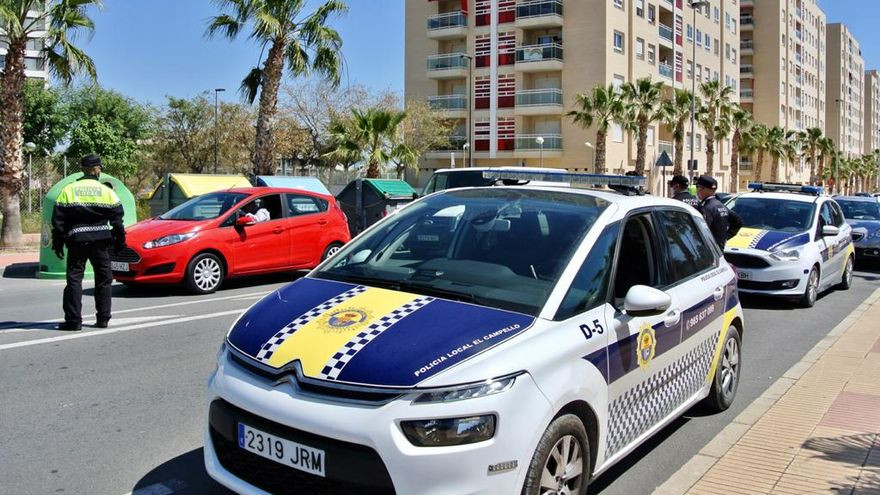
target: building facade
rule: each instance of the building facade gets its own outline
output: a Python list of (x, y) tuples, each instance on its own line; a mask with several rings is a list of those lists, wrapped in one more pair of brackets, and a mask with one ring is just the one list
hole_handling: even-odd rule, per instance
[[(473, 152), (474, 166), (512, 165), (558, 167), (579, 172), (593, 172), (596, 131), (579, 128), (564, 114), (574, 109), (575, 94), (590, 92), (595, 85), (618, 85), (644, 77), (663, 82), (667, 96), (676, 88), (690, 89), (695, 78), (701, 83), (716, 79), (733, 88), (736, 102), (739, 94), (739, 9), (738, 0), (714, 0), (694, 13), (686, 0), (406, 0), (406, 62), (405, 90), (407, 99), (425, 99), (458, 125), (452, 149), (429, 153), (422, 164), (422, 179), (437, 168), (449, 167), (454, 155), (456, 165), (464, 166), (468, 151)], [(635, 137), (615, 124), (608, 134), (606, 166), (610, 173), (623, 173), (633, 168), (636, 154)], [(672, 135), (662, 124), (654, 123), (648, 133), (648, 173), (655, 193), (663, 188), (660, 171), (652, 165), (664, 149), (672, 156)], [(715, 173), (723, 185), (729, 176), (730, 140), (716, 145)], [(695, 138), (695, 155), (700, 171), (705, 170), (705, 134), (698, 126)], [(471, 148), (467, 151), (469, 114), (473, 123)]]
[(865, 74), (864, 92), (865, 96), (864, 125), (864, 154), (871, 154), (876, 150), (880, 150), (880, 75), (877, 70), (867, 70)]
[[(45, 42), (47, 34), (47, 20), (45, 18), (38, 20), (39, 24), (27, 42), (25, 50), (25, 74), (28, 79), (38, 79), (48, 82), (49, 76), (47, 56), (45, 49)], [(5, 62), (9, 39), (1, 29), (0, 31), (0, 72), (5, 66)], [(29, 13), (28, 19), (35, 19), (40, 15), (35, 11)]]
[(858, 41), (845, 25), (838, 23), (828, 25), (827, 36), (828, 63), (826, 100), (828, 105), (827, 135), (833, 139), (837, 148), (844, 156), (851, 157), (861, 156), (865, 149), (864, 132), (865, 93), (864, 88), (864, 61)]

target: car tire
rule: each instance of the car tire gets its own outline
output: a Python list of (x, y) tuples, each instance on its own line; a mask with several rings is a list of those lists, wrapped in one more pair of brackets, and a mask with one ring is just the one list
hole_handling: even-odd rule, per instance
[[(545, 493), (569, 493), (573, 495), (582, 495), (586, 494), (590, 478), (589, 474), (591, 463), (588, 437), (584, 425), (578, 417), (572, 414), (566, 414), (555, 419), (547, 428), (541, 438), (529, 466), (525, 482), (522, 491), (522, 495), (537, 495)], [(554, 453), (568, 456), (565, 467), (560, 465), (555, 461)], [(568, 487), (568, 491), (561, 491), (561, 487)]]
[(326, 248), (321, 257), (321, 261), (325, 260), (340, 250), (343, 246), (343, 244), (339, 242), (333, 242)]
[(727, 410), (732, 404), (735, 398), (740, 379), (741, 359), (741, 337), (737, 328), (731, 324), (727, 331), (713, 378), (709, 395), (705, 399), (704, 404), (714, 412), (721, 412)]
[(841, 290), (847, 290), (851, 288), (853, 279), (854, 261), (854, 256), (849, 256), (843, 273), (841, 281), (838, 285), (837, 288)]
[(225, 277), (225, 272), (223, 263), (217, 255), (210, 253), (201, 253), (193, 258), (187, 266), (185, 282), (187, 289), (196, 294), (209, 294), (215, 292), (221, 285)]
[(809, 273), (804, 293), (800, 299), (800, 306), (804, 308), (810, 308), (814, 306), (818, 297), (819, 283), (819, 270), (814, 266)]

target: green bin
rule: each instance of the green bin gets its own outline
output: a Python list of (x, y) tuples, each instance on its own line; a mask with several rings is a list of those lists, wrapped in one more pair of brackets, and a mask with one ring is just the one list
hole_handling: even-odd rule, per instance
[[(80, 172), (69, 176), (62, 179), (51, 188), (43, 199), (42, 204), (42, 221), (39, 266), (37, 277), (41, 279), (66, 279), (66, 260), (59, 259), (52, 250), (51, 235), (51, 217), (58, 197), (65, 186), (79, 179), (84, 175)], [(110, 185), (119, 197), (124, 210), (123, 224), (127, 227), (136, 223), (136, 202), (134, 197), (121, 181), (107, 174), (100, 174), (100, 182)], [(85, 276), (92, 277), (93, 273), (91, 265), (87, 262)]]

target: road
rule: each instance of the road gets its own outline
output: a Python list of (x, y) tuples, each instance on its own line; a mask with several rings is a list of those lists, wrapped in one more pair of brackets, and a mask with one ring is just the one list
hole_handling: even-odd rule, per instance
[[(222, 489), (206, 477), (202, 464), (202, 431), (205, 414), (205, 382), (214, 365), (215, 351), (236, 316), (261, 296), (294, 279), (295, 274), (239, 281), (210, 296), (193, 296), (174, 290), (132, 290), (114, 285), (114, 317), (110, 330), (89, 329), (73, 334), (53, 331), (46, 315), (59, 316), (63, 282), (0, 278), (0, 474), (0, 492), (20, 494), (121, 494), (151, 495), (223, 493)], [(851, 291), (826, 293), (813, 309), (805, 310), (764, 300), (747, 300), (743, 377), (735, 407), (723, 414), (707, 416), (697, 408), (676, 422), (612, 470), (597, 479), (591, 494), (646, 494), (674, 473), (749, 403), (760, 394), (880, 285), (880, 274), (859, 271)], [(84, 315), (93, 311), (92, 302), (85, 300)]]

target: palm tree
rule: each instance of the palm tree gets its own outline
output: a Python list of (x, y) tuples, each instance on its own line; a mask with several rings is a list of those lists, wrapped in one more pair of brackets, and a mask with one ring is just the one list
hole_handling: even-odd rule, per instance
[(636, 175), (644, 175), (647, 152), (646, 148), (648, 127), (653, 123), (663, 118), (663, 108), (661, 94), (663, 86), (662, 82), (652, 83), (650, 78), (641, 78), (634, 82), (626, 83), (622, 88), (625, 112), (630, 116), (625, 120), (637, 134), (637, 149), (635, 171)]
[[(371, 107), (364, 111), (353, 109), (350, 122), (337, 121), (331, 124), (329, 132), (338, 149), (330, 155), (345, 156), (360, 153), (360, 157), (368, 164), (366, 178), (379, 178), (380, 165), (385, 165), (394, 158), (395, 148), (394, 142), (398, 127), (405, 117), (407, 113), (375, 107)], [(397, 150), (397, 157), (402, 158), (404, 150)]]
[(331, 17), (348, 11), (346, 3), (341, 0), (327, 0), (310, 14), (303, 14), (308, 0), (215, 0), (221, 11), (230, 10), (230, 14), (223, 13), (211, 19), (206, 34), (210, 37), (220, 33), (233, 40), (248, 23), (254, 23), (250, 37), (259, 43), (264, 51), (267, 46), (269, 50), (263, 66), (253, 68), (241, 84), (241, 94), (252, 104), (259, 93), (260, 99), (256, 131), (256, 139), (252, 159), (258, 174), (274, 174), (276, 158), (274, 132), (274, 123), (277, 112), (278, 92), (285, 64), (294, 77), (304, 75), (314, 71), (325, 76), (336, 85), (340, 79), (340, 53), (342, 42), (340, 35), (326, 24)]
[(686, 90), (676, 89), (672, 97), (662, 103), (664, 107), (662, 114), (663, 118), (663, 122), (672, 133), (674, 142), (674, 162), (673, 175), (681, 175), (683, 172), (683, 150), (685, 135), (685, 124), (690, 115), (693, 97), (692, 93)]
[(7, 51), (0, 81), (0, 171), (0, 195), (3, 199), (0, 206), (3, 216), (3, 222), (0, 231), (0, 245), (9, 246), (21, 245), (22, 239), (20, 208), (20, 195), (23, 185), (21, 148), (23, 137), (23, 116), (25, 72), (25, 52), (28, 41), (36, 31), (47, 31), (43, 48), (51, 73), (65, 85), (69, 84), (75, 76), (85, 73), (94, 81), (97, 74), (92, 59), (72, 43), (81, 32), (90, 35), (94, 30), (94, 24), (86, 11), (91, 7), (102, 8), (102, 0), (54, 0), (50, 2), (43, 0), (0, 0), (0, 32), (4, 33)]
[(586, 129), (596, 125), (595, 162), (595, 173), (600, 174), (605, 173), (605, 166), (606, 144), (608, 130), (612, 123), (621, 121), (624, 108), (621, 93), (612, 85), (594, 87), (591, 94), (580, 93), (575, 96), (575, 104), (579, 109), (568, 112), (567, 116), (572, 118), (573, 122)]
[(705, 131), (707, 167), (707, 174), (712, 175), (714, 171), (714, 163), (716, 135), (719, 123), (730, 109), (731, 103), (732, 88), (722, 84), (717, 79), (700, 85), (700, 92), (703, 100), (698, 117), (701, 125)]
[(778, 126), (775, 126), (769, 129), (766, 144), (766, 150), (773, 159), (771, 171), (770, 182), (778, 182), (780, 160), (789, 156), (789, 144), (786, 138), (786, 130)]
[(730, 165), (731, 175), (730, 192), (736, 192), (738, 189), (738, 180), (740, 153), (749, 149), (744, 142), (743, 134), (748, 134), (753, 124), (752, 115), (747, 111), (737, 108), (730, 113), (728, 123), (733, 134), (731, 146), (731, 158)]
[(762, 181), (764, 159), (767, 148), (767, 142), (769, 130), (765, 124), (759, 123), (755, 123), (744, 136), (744, 147), (750, 155), (756, 155), (755, 166), (753, 174), (753, 179), (758, 182)]
[(820, 143), (823, 138), (823, 130), (813, 127), (799, 133), (799, 137), (802, 146), (806, 153), (810, 168), (810, 184), (815, 184), (818, 182), (817, 171), (817, 156), (819, 151)]
[(827, 160), (834, 160), (836, 152), (836, 148), (833, 140), (827, 137), (822, 139), (817, 143), (818, 159), (817, 182), (824, 185), (826, 180), (832, 177), (829, 173), (831, 170), (830, 166), (826, 171), (825, 165)]

